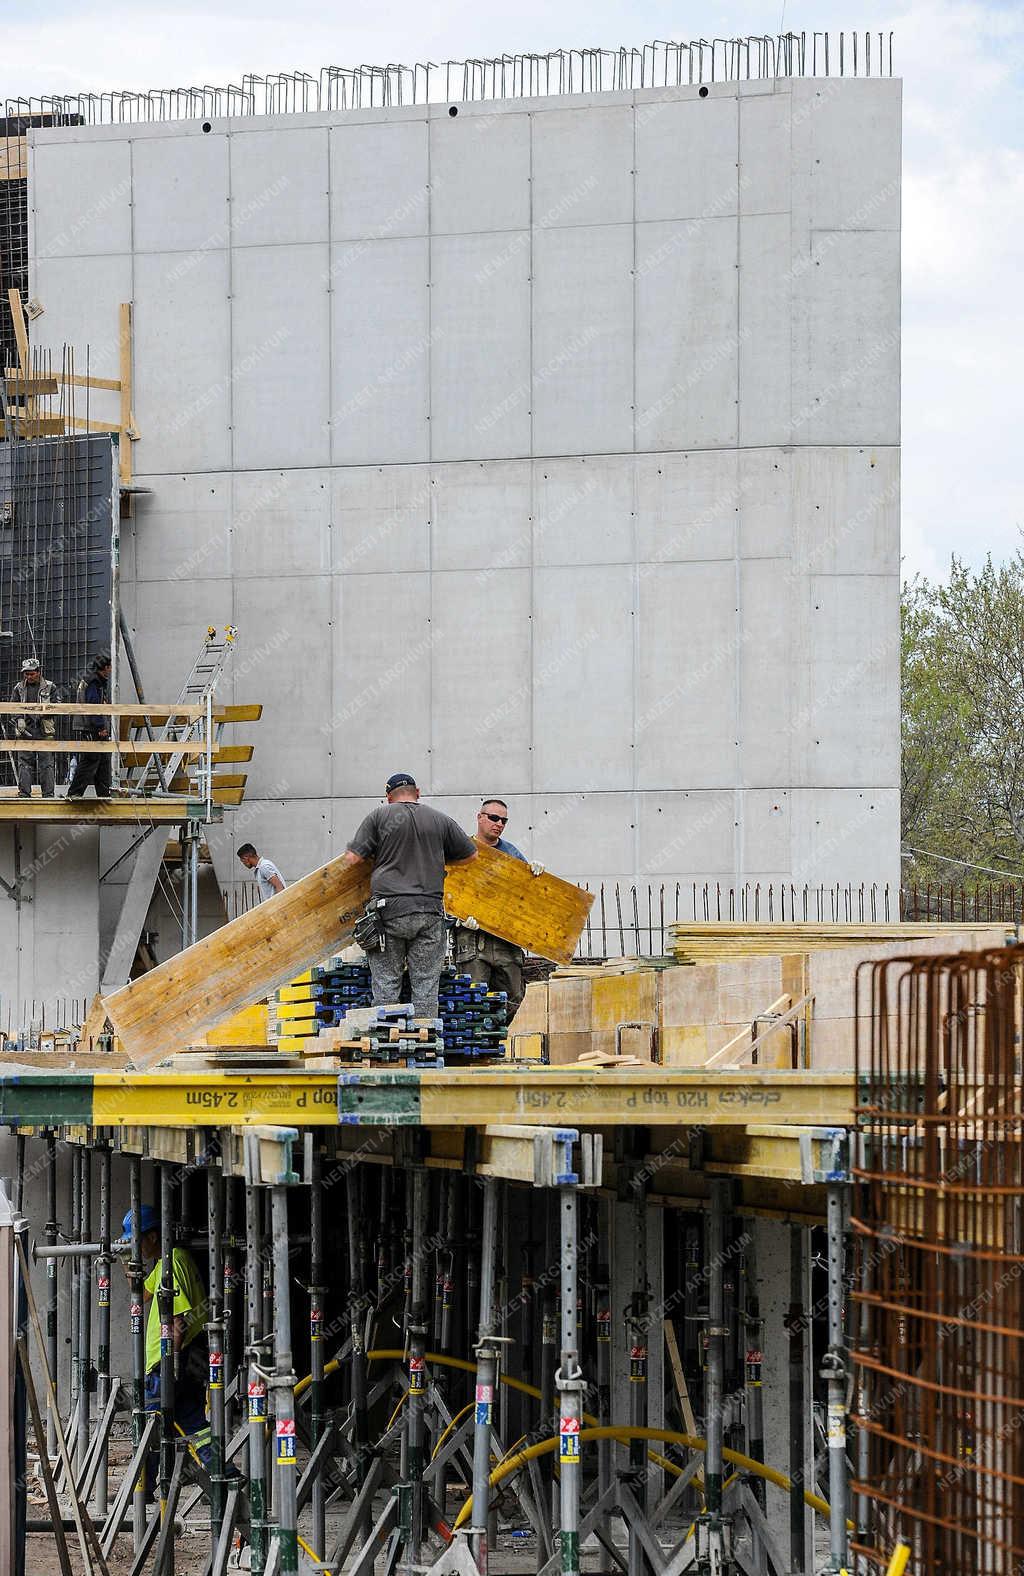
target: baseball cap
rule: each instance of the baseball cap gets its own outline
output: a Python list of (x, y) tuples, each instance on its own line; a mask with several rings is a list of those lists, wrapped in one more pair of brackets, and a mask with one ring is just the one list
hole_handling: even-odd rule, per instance
[(394, 774), (388, 778), (385, 790), (387, 794), (402, 786), (408, 786), (413, 787), (417, 786), (414, 777), (407, 773), (400, 772)]
[(35, 671), (40, 668), (40, 664), (37, 658), (33, 656), (25, 658), (21, 665), (21, 672)]

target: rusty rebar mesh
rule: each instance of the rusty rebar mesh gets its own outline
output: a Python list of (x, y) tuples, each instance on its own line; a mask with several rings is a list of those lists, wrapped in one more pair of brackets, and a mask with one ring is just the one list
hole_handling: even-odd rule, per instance
[(878, 1558), (901, 1537), (913, 1547), (912, 1570), (934, 1576), (1024, 1572), (1024, 1145), (1019, 1037), (1024, 948), (862, 965), (857, 978), (858, 1008), (871, 1023), (857, 1042), (859, 1149), (854, 1227), (859, 1250), (852, 1322), (856, 1387), (854, 1411), (860, 1430), (857, 1483), (858, 1571), (878, 1570)]

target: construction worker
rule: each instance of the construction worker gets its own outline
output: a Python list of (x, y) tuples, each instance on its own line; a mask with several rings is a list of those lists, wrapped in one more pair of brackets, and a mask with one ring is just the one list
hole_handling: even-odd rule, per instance
[[(20, 797), (31, 798), (33, 780), (38, 780), (43, 798), (55, 798), (54, 755), (45, 751), (19, 752), (17, 769), (18, 791)], [(12, 692), (12, 700), (19, 704), (54, 704), (60, 699), (56, 684), (42, 676), (39, 660), (34, 656), (29, 656), (21, 664), (21, 675)], [(17, 715), (15, 723), (15, 733), (18, 738), (37, 740), (54, 738), (56, 730), (54, 717), (29, 714)]]
[(396, 773), (388, 779), (385, 790), (387, 802), (367, 814), (352, 838), (344, 858), (348, 864), (371, 863), (371, 909), (378, 920), (382, 942), (366, 946), (375, 1006), (399, 1002), (403, 972), (408, 966), (414, 1015), (433, 1020), (438, 1017), (438, 987), (447, 949), (443, 894), (446, 863), (462, 862), (476, 857), (476, 846), (451, 817), (419, 802), (419, 789), (409, 773)]
[[(205, 1326), (208, 1314), (207, 1297), (192, 1255), (184, 1248), (174, 1247), (172, 1254), (172, 1273), (174, 1292), (172, 1338), (175, 1357), (174, 1420), (191, 1444), (202, 1465), (210, 1467), (210, 1432), (206, 1409), (206, 1387), (209, 1365)], [(159, 1215), (155, 1208), (144, 1204), (139, 1211), (140, 1251), (144, 1263), (155, 1261), (144, 1282), (143, 1299), (148, 1308), (145, 1345), (145, 1409), (154, 1412), (160, 1410), (160, 1369), (161, 1343), (158, 1293), (162, 1277)], [(155, 1482), (155, 1453), (147, 1460), (146, 1479), (147, 1494), (152, 1495)], [(123, 1216), (121, 1244), (131, 1241), (131, 1210)], [(125, 1274), (129, 1274), (129, 1265), (122, 1259)]]
[[(81, 798), (90, 784), (94, 786), (97, 799), (109, 798), (111, 789), (111, 757), (109, 753), (83, 752), (76, 756), (74, 769), (67, 793), (67, 799)], [(94, 656), (87, 671), (79, 681), (76, 697), (78, 705), (102, 705), (108, 701), (108, 685), (111, 669), (110, 654), (102, 650)], [(104, 713), (77, 715), (73, 721), (73, 729), (84, 741), (109, 741), (111, 737), (110, 717)]]
[[(487, 932), (458, 926), (455, 932), (455, 966), (459, 973), (469, 975), (475, 982), (486, 984), (490, 990), (506, 992), (509, 1023), (524, 997), (524, 954), (521, 948)], [(507, 804), (499, 798), (488, 798), (483, 801), (477, 815), (476, 840), (481, 843), (524, 863), (530, 863), (516, 846), (503, 836), (509, 817)], [(531, 871), (536, 875), (542, 874), (542, 865), (530, 864)]]
[(246, 868), (255, 872), (261, 902), (265, 901), (275, 894), (284, 890), (286, 884), (277, 867), (268, 858), (260, 856), (252, 843), (246, 842), (237, 849), (237, 856)]

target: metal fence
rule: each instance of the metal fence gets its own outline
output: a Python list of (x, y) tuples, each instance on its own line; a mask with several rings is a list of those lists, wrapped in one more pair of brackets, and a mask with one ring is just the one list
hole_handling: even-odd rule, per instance
[(786, 77), (888, 77), (893, 75), (893, 34), (885, 31), (790, 32), (771, 35), (651, 42), (637, 48), (567, 49), (444, 62), (323, 67), (318, 74), (298, 72), (244, 74), (238, 84), (10, 98), (6, 102), (7, 119), (40, 115), (90, 124), (104, 124), (318, 112), (432, 103), (462, 103), (631, 90)]
[(992, 883), (971, 887), (948, 884), (913, 884), (899, 887), (882, 884), (705, 883), (616, 884), (601, 883), (577, 952), (581, 958), (664, 955), (672, 949), (668, 927), (673, 924), (728, 921), (781, 923), (794, 922), (835, 923), (892, 922), (900, 920), (1019, 924), (1024, 922), (1024, 883)]

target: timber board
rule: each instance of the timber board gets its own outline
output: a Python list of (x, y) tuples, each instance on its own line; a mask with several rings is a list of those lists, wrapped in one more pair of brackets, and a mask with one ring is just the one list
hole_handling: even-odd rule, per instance
[(448, 867), (445, 885), (445, 902), (448, 913), (461, 921), (473, 917), (481, 929), (560, 964), (571, 960), (595, 896), (545, 871), (534, 877), (529, 864), (479, 843), (477, 859)]

